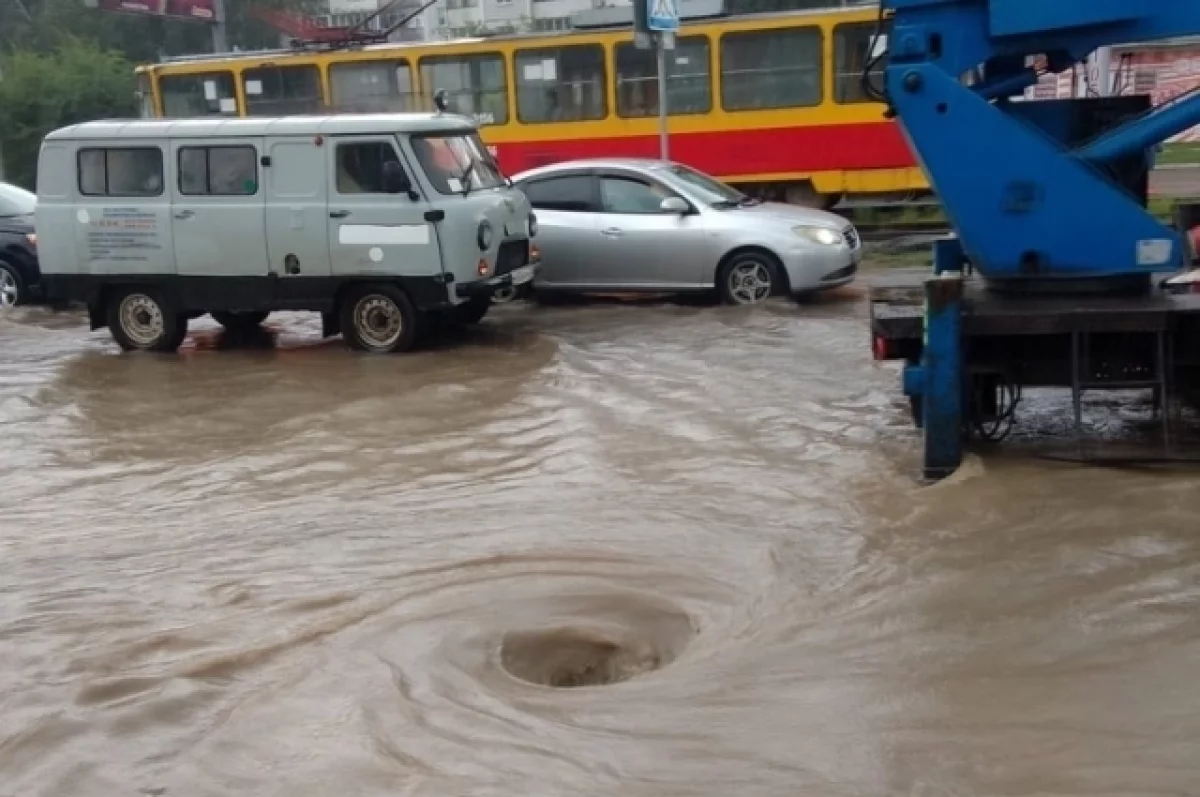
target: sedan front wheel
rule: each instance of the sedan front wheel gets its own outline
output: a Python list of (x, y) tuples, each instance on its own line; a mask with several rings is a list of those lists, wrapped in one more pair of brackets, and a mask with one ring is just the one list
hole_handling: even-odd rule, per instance
[(750, 305), (762, 303), (771, 297), (776, 291), (778, 268), (769, 256), (762, 253), (748, 252), (737, 255), (729, 260), (719, 271), (717, 285), (723, 302), (735, 305)]

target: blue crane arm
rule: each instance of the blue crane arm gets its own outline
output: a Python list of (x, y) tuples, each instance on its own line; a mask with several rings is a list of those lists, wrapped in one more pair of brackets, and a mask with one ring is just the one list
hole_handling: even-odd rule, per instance
[[(1125, 156), (1146, 157), (1148, 148), (1200, 122), (1200, 92), (1138, 116), (1082, 143), (1069, 140), (1071, 104), (1008, 100), (1038, 80), (1029, 58), (1042, 55), (1050, 72), (1065, 71), (1101, 46), (1200, 34), (1200, 0), (883, 0), (881, 12), (893, 12), (885, 80), (886, 98), (944, 206), (967, 256), (984, 277), (1034, 279), (1117, 277), (1178, 270), (1184, 265), (1187, 250), (1179, 233), (1159, 221), (1111, 175), (1111, 163)], [(983, 77), (969, 85), (962, 79), (968, 72)]]

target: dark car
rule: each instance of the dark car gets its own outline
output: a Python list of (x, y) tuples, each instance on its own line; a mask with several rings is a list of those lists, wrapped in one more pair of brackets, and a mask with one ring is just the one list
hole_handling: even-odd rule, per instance
[(0, 306), (23, 304), (40, 297), (40, 272), (37, 256), (37, 240), (35, 232), (34, 215), (37, 196), (17, 186), (0, 182)]

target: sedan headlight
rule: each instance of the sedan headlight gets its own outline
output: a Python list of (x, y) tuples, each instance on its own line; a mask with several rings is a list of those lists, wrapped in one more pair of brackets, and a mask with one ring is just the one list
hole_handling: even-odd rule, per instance
[(795, 233), (815, 243), (823, 245), (833, 246), (841, 244), (843, 240), (842, 236), (835, 230), (825, 227), (800, 225), (792, 229)]

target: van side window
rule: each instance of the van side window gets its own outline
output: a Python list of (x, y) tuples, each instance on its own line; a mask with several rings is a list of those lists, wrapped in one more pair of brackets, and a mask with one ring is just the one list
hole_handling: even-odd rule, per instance
[(384, 164), (390, 162), (400, 162), (394, 147), (388, 142), (363, 142), (359, 143), (338, 143), (336, 157), (337, 169), (337, 193), (342, 194), (383, 194), (382, 177)]
[(79, 192), (85, 196), (133, 197), (155, 197), (163, 194), (163, 151), (156, 147), (131, 147), (127, 148), (87, 148), (79, 150), (77, 160)]
[(252, 196), (258, 191), (257, 153), (254, 147), (238, 146), (216, 146), (212, 147), (181, 147), (178, 153), (179, 189), (181, 194), (189, 196)]

